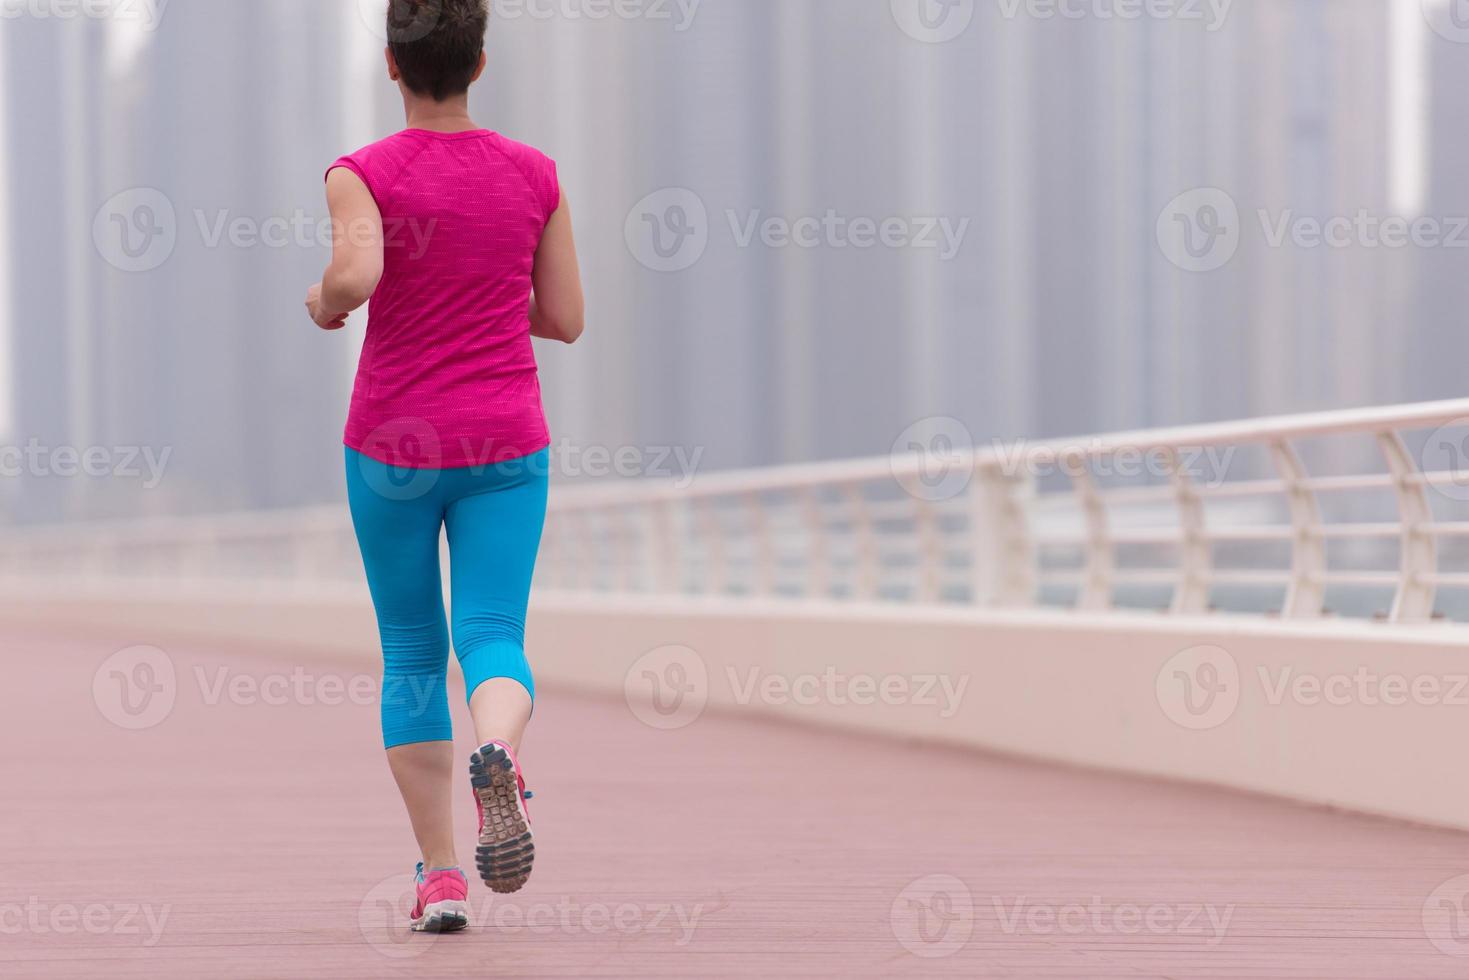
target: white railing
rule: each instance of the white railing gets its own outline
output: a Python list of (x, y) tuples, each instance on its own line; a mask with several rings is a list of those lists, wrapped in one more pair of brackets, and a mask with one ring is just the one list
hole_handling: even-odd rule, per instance
[[(1469, 443), (1469, 399), (1005, 446), (697, 476), (686, 488), (635, 482), (556, 489), (538, 571), (538, 588), (585, 591), (979, 605), (993, 607), (1064, 606), (1093, 611), (1135, 606), (1197, 615), (1223, 608), (1309, 620), (1333, 611), (1408, 623), (1440, 618), (1469, 621), (1469, 475), (1458, 456)], [(10, 531), (0, 545), (0, 582), (228, 583), (238, 587), (359, 583), (362, 575), (344, 506), (304, 510)]]

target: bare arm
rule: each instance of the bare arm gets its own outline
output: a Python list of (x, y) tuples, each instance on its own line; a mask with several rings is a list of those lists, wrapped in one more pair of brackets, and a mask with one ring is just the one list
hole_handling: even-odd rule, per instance
[(333, 237), (332, 259), (320, 282), (309, 289), (306, 304), (313, 321), (324, 329), (337, 329), (344, 325), (347, 315), (367, 302), (375, 291), (383, 272), (383, 228), (380, 212), (368, 188), (356, 174), (342, 166), (330, 171), (327, 180), (327, 197), (332, 219)]
[(583, 334), (585, 323), (585, 305), (573, 232), (569, 205), (564, 194), (561, 203), (547, 224), (535, 256), (533, 275), (534, 291), (530, 308), (531, 334), (536, 337), (572, 344)]

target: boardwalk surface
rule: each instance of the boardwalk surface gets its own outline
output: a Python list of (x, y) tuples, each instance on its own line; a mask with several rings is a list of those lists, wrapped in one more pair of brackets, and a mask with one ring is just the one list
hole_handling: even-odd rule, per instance
[[(618, 701), (545, 691), (524, 757), (531, 777), (540, 856), (529, 888), (507, 899), (474, 890), (472, 932), (439, 938), (408, 935), (401, 925), (414, 850), (379, 750), (368, 679), (343, 666), (199, 649), (168, 649), (177, 689), (144, 657), (104, 664), (118, 644), (17, 632), (0, 636), (5, 677), (0, 689), (0, 977), (206, 978), (579, 976), (910, 975), (1077, 978), (1469, 977), (1469, 933), (1459, 930), (1469, 872), (1469, 837), (1242, 797), (710, 714), (674, 733), (645, 727)], [(466, 852), (471, 801), (460, 794)], [(135, 687), (124, 707), (119, 672)]]

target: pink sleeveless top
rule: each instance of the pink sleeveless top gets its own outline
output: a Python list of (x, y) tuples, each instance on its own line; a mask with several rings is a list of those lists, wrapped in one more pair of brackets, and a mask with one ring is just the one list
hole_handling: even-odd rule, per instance
[(477, 467), (533, 454), (549, 444), (528, 318), (534, 256), (546, 224), (561, 201), (555, 163), (537, 150), (486, 130), (449, 134), (407, 129), (337, 160), (329, 170), (344, 166), (362, 179), (379, 205), (384, 227), (384, 273), (369, 305), (369, 318), (344, 437), (345, 445), (384, 463), (430, 468)]

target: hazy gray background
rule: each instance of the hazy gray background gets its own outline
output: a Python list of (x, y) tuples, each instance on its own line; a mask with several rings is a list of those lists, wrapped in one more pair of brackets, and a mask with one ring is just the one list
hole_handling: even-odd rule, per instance
[[(591, 310), (583, 344), (539, 348), (552, 432), (575, 449), (638, 447), (652, 468), (666, 446), (701, 452), (704, 470), (884, 453), (915, 420), (953, 415), (981, 442), (1460, 395), (1469, 339), (1460, 325), (1469, 283), (1468, 11), (1425, 0), (1155, 0), (1154, 16), (1128, 0), (1008, 0), (686, 0), (618, 0), (625, 15), (597, 18), (611, 0), (501, 0), (491, 28), (489, 72), (472, 97), (479, 122), (554, 155), (575, 211)], [(329, 250), (307, 242), (210, 239), (220, 222), (325, 217), (321, 173), (336, 156), (402, 127), (401, 105), (382, 68), (381, 43), (354, 0), (172, 0), (156, 18), (144, 0), (114, 0), (108, 16), (79, 15), (79, 0), (0, 0), (0, 127), (0, 446), (31, 451), (0, 478), (3, 519), (29, 521), (284, 506), (339, 496), (340, 432), (364, 318), (337, 335), (316, 331), (300, 307)], [(824, 233), (813, 248), (739, 240), (751, 217), (792, 220), (831, 212), (843, 219), (938, 219), (965, 232), (956, 253), (890, 244), (858, 249)], [(1169, 258), (1170, 201), (1197, 188), (1218, 188), (1237, 208), (1212, 271), (1187, 271)], [(1337, 245), (1270, 241), (1271, 225), (1358, 215), (1431, 219), (1418, 243), (1386, 248), (1356, 227)], [(668, 217), (669, 187), (692, 191), (707, 214), (689, 219), (708, 247), (679, 272), (648, 268), (650, 221)], [(171, 232), (172, 251), (146, 271), (127, 271), (119, 222)], [(139, 187), (160, 191), (174, 215), (139, 211)], [(92, 454), (97, 475), (66, 476), (68, 450)], [(127, 466), (139, 449), (167, 463), (155, 486), (143, 461)]]

